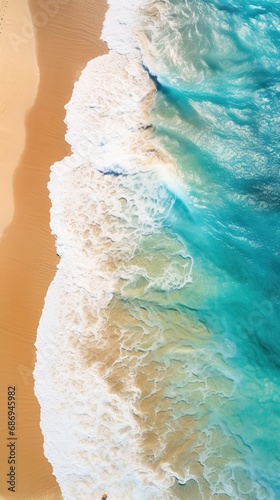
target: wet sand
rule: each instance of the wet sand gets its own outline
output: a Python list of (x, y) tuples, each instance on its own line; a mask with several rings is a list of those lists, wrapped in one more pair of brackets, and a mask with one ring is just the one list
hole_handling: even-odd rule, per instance
[[(96, 0), (30, 0), (29, 4), (33, 21), (36, 27), (37, 57), (40, 73), (38, 93), (33, 107), (26, 117), (25, 128), (25, 146), (13, 178), (14, 216), (12, 222), (4, 231), (0, 244), (0, 333), (1, 337), (0, 422), (0, 498), (14, 498), (22, 500), (59, 499), (61, 495), (50, 465), (43, 454), (43, 440), (39, 425), (39, 406), (34, 394), (32, 373), (34, 366), (36, 332), (48, 286), (54, 275), (57, 262), (54, 240), (49, 231), (49, 212), (50, 206), (47, 187), (50, 165), (70, 152), (64, 140), (65, 128), (63, 121), (65, 114), (64, 106), (71, 96), (73, 85), (88, 60), (106, 51), (105, 45), (99, 41), (106, 5), (104, 1)], [(7, 476), (10, 466), (7, 462), (9, 454), (7, 420), (7, 386), (16, 386), (16, 494), (8, 491)], [(48, 4), (52, 10), (44, 11), (42, 7)], [(27, 26), (24, 35), (32, 38)], [(19, 35), (23, 36), (23, 27), (19, 26)], [(19, 140), (15, 129), (14, 141)], [(23, 0), (9, 0), (15, 4)], [(18, 49), (25, 46), (24, 40)]]

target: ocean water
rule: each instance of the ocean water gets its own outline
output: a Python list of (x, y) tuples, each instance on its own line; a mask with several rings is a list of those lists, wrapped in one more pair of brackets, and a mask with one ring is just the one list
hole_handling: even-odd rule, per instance
[(111, 52), (88, 63), (66, 108), (67, 137), (73, 154), (52, 166), (49, 187), (52, 204), (51, 227), (61, 257), (56, 276), (49, 288), (38, 331), (35, 391), (40, 403), (45, 452), (66, 500), (98, 499), (106, 491), (109, 499), (243, 499), (280, 499), (279, 290), (279, 90), (279, 3), (263, 0), (254, 5), (247, 0), (133, 0), (129, 2), (110, 0), (102, 35)]

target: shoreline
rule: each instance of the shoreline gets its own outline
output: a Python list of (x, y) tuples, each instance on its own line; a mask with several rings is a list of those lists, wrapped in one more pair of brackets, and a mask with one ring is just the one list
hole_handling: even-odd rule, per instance
[(24, 500), (57, 500), (61, 498), (60, 490), (53, 475), (51, 466), (43, 454), (43, 439), (39, 424), (40, 420), (40, 408), (34, 393), (33, 372), (36, 354), (34, 345), (38, 325), (48, 287), (54, 276), (58, 260), (55, 249), (54, 240), (50, 233), (49, 222), (50, 202), (47, 187), (51, 165), (70, 153), (70, 147), (64, 140), (66, 129), (64, 122), (65, 112), (64, 107), (71, 97), (74, 83), (87, 62), (97, 56), (107, 52), (107, 47), (99, 39), (107, 6), (105, 2), (89, 2), (85, 0), (70, 0), (62, 5), (57, 1), (52, 2), (56, 12), (48, 13), (42, 11), (40, 0), (29, 0), (29, 7), (36, 30), (37, 58), (40, 74), (40, 80), (36, 99), (25, 120), (25, 148), (15, 171), (13, 184), (15, 203), (15, 213), (11, 223), (4, 231), (4, 236), (0, 241), (0, 326), (2, 342), (1, 357), (2, 375), (0, 385), (1, 395), (1, 415), (7, 415), (6, 395), (8, 386), (16, 385), (17, 450), (16, 461), (16, 493), (8, 492), (4, 479), (8, 472), (6, 447), (7, 429), (3, 427), (0, 439), (1, 448), (0, 461), (1, 468), (0, 497)]

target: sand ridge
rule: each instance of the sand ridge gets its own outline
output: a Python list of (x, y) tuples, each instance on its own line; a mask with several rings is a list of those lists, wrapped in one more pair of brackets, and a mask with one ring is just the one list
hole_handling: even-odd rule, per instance
[[(44, 3), (54, 10), (44, 11), (41, 0), (30, 0), (29, 5), (35, 29), (38, 65), (40, 70), (40, 81), (35, 102), (26, 118), (24, 150), (17, 166), (13, 180), (14, 214), (12, 222), (5, 229), (0, 245), (0, 335), (1, 341), (0, 418), (0, 497), (24, 500), (59, 499), (61, 495), (50, 465), (43, 454), (43, 439), (39, 426), (39, 406), (34, 394), (32, 373), (35, 360), (34, 342), (47, 288), (54, 275), (57, 262), (54, 240), (49, 231), (49, 216), (50, 204), (47, 187), (50, 165), (70, 152), (64, 138), (66, 128), (63, 122), (65, 115), (64, 106), (70, 98), (74, 83), (87, 61), (106, 51), (106, 47), (99, 39), (106, 8), (105, 2), (86, 0), (50, 0)], [(8, 457), (7, 438), (7, 390), (9, 386), (16, 386), (16, 414), (17, 422), (16, 435), (17, 439), (16, 450), (16, 494), (7, 490), (6, 475), (9, 471), (7, 461)], [(25, 20), (25, 29), (19, 22), (16, 41), (21, 52), (26, 46), (25, 38), (33, 39)], [(15, 132), (13, 140), (17, 142), (18, 136)], [(22, 0), (14, 0), (13, 4), (19, 4)]]

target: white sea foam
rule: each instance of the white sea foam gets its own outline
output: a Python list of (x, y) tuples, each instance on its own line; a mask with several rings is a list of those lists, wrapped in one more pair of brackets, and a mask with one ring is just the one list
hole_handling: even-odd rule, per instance
[[(197, 430), (192, 417), (205, 417), (205, 404), (210, 400), (213, 411), (233, 392), (236, 382), (215, 350), (205, 350), (206, 329), (194, 319), (193, 324), (178, 312), (179, 293), (192, 282), (192, 259), (180, 238), (171, 237), (167, 227), (173, 222), (171, 212), (177, 197), (185, 204), (186, 190), (182, 190), (173, 161), (155, 138), (150, 121), (150, 114), (155, 88), (142, 64), (140, 46), (146, 39), (139, 31), (146, 12), (161, 12), (166, 2), (110, 1), (102, 35), (111, 50), (109, 54), (90, 61), (75, 86), (71, 100), (67, 106), (67, 138), (73, 154), (52, 166), (49, 186), (51, 201), (51, 228), (56, 237), (57, 251), (61, 258), (56, 275), (48, 291), (36, 341), (35, 391), (41, 405), (41, 425), (44, 436), (45, 454), (51, 463), (65, 499), (72, 500), (99, 498), (105, 490), (112, 499), (185, 498), (186, 491), (179, 489), (191, 480), (195, 483), (202, 498), (212, 480), (213, 440), (222, 439), (214, 420), (211, 428), (193, 444)], [(233, 486), (223, 486), (223, 465), (212, 491), (236, 498)], [(228, 447), (235, 444), (219, 441), (221, 463), (226, 464)], [(197, 469), (203, 465), (206, 479), (198, 476)], [(239, 455), (232, 466), (238, 468)], [(234, 473), (225, 470), (234, 481)]]
[[(87, 339), (87, 348), (97, 349), (104, 345), (106, 338), (106, 309), (117, 290), (119, 275), (124, 280), (133, 280), (133, 272), (121, 265), (135, 255), (138, 243), (144, 235), (158, 230), (173, 203), (162, 179), (169, 159), (153, 137), (148, 115), (155, 88), (142, 66), (139, 52), (128, 26), (139, 2), (124, 7), (112, 1), (104, 29), (107, 41), (118, 51), (89, 62), (75, 88), (70, 102), (67, 106), (67, 139), (71, 146), (73, 154), (53, 166), (49, 186), (52, 203), (51, 216), (51, 229), (56, 236), (57, 250), (61, 257), (56, 276), (49, 289), (39, 327), (36, 345), (35, 390), (41, 405), (41, 424), (45, 439), (45, 451), (66, 499), (97, 498), (105, 490), (115, 498), (162, 498), (162, 489), (169, 481), (156, 480), (151, 470), (141, 462), (139, 450), (141, 432), (133, 413), (133, 406), (138, 396), (137, 388), (130, 386), (129, 397), (125, 399), (112, 392), (98, 371), (103, 359), (94, 364), (85, 362), (82, 350)], [(172, 263), (166, 261), (165, 287), (172, 286)], [(182, 286), (189, 278), (189, 270), (180, 278), (175, 269), (176, 286)]]

